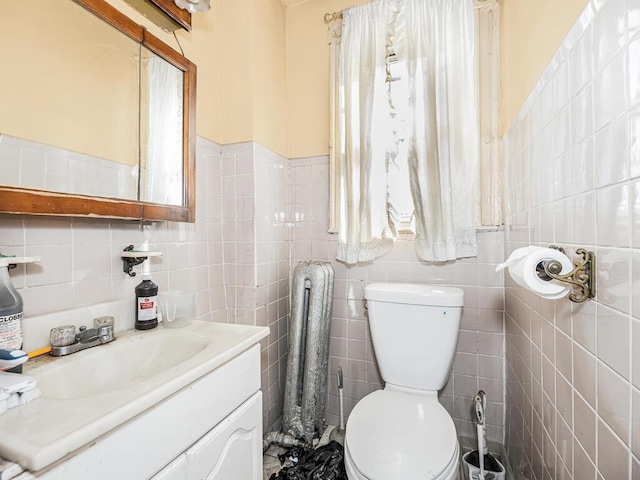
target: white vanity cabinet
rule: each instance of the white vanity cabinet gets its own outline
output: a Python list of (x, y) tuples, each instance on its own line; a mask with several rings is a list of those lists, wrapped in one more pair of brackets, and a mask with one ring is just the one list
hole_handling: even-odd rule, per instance
[(50, 466), (38, 472), (24, 472), (17, 479), (62, 480), (111, 480), (115, 478), (138, 480), (199, 480), (203, 479), (222, 480), (258, 480), (262, 478), (262, 395), (260, 391), (260, 345), (255, 345), (146, 411)]
[(219, 480), (241, 479), (258, 480), (262, 477), (262, 441), (261, 429), (255, 427), (261, 423), (262, 401), (260, 392), (258, 392), (235, 411), (170, 464), (152, 478), (155, 480), (190, 480), (194, 479)]
[(153, 477), (153, 480), (186, 480), (188, 477), (187, 469), (186, 454), (183, 453), (160, 472)]

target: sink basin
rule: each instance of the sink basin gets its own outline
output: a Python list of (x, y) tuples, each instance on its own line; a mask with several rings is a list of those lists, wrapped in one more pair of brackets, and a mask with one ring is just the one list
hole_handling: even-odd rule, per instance
[(74, 399), (106, 394), (120, 390), (176, 367), (200, 352), (210, 344), (212, 339), (189, 332), (168, 331), (160, 329), (143, 335), (136, 335), (119, 339), (114, 342), (79, 352), (62, 358), (32, 373), (37, 380), (43, 397), (54, 399)]
[(32, 471), (38, 471), (87, 445), (208, 374), (253, 346), (268, 334), (269, 328), (195, 321), (191, 325), (178, 329), (159, 328), (143, 332), (132, 330), (116, 334), (116, 341), (62, 357), (42, 356), (25, 363), (24, 373), (36, 379), (43, 395), (29, 404), (9, 410), (0, 416), (0, 457), (13, 461)]

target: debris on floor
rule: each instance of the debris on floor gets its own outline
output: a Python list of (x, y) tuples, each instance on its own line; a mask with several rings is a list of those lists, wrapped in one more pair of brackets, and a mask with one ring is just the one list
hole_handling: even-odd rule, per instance
[(280, 463), (279, 457), (286, 452), (287, 448), (276, 445), (271, 445), (268, 449), (263, 456), (263, 480), (269, 480), (271, 476), (275, 473), (277, 474), (283, 467), (287, 467), (291, 465), (290, 462), (285, 461), (285, 465)]
[(272, 474), (269, 480), (348, 480), (344, 466), (344, 451), (342, 445), (335, 441), (331, 441), (327, 444), (314, 449), (305, 449), (301, 447), (293, 447), (278, 456), (282, 464), (290, 462), (290, 466), (286, 466), (276, 473)]

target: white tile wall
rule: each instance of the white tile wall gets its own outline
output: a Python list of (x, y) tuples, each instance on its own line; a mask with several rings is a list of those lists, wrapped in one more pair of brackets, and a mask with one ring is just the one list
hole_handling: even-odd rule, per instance
[(436, 264), (425, 263), (416, 256), (411, 239), (407, 237), (400, 239), (392, 251), (385, 256), (367, 264), (349, 267), (335, 261), (337, 236), (328, 233), (328, 191), (329, 169), (328, 158), (323, 156), (291, 160), (291, 174), (290, 216), (293, 227), (291, 263), (292, 269), (301, 260), (312, 259), (330, 261), (336, 271), (330, 349), (330, 376), (327, 421), (334, 424), (338, 422), (338, 396), (335, 373), (339, 364), (344, 370), (345, 414), (349, 414), (354, 405), (367, 394), (383, 386), (373, 351), (363, 296), (365, 284), (374, 281), (435, 283), (460, 286), (465, 292), (465, 304), (456, 356), (449, 381), (440, 395), (440, 400), (453, 416), (460, 436), (475, 437), (475, 425), (472, 421), (472, 397), (481, 387), (489, 396), (488, 424), (488, 440), (501, 443), (503, 438), (503, 391), (504, 379), (503, 291), (502, 276), (495, 273), (495, 265), (502, 261), (504, 248), (502, 231), (478, 233), (479, 258)]
[(0, 133), (0, 166), (2, 173), (3, 185), (56, 191), (74, 194), (83, 194), (137, 200), (138, 172), (137, 166), (131, 166), (82, 154), (51, 146), (21, 139)]
[(504, 140), (507, 213), (507, 252), (527, 244), (561, 244), (569, 253), (582, 246), (597, 252), (597, 299), (578, 305), (563, 299), (555, 302), (539, 299), (506, 279), (507, 408), (505, 445), (517, 478), (535, 479), (560, 478), (617, 480), (640, 478), (639, 444), (640, 428), (640, 366), (639, 293), (640, 237), (637, 220), (640, 209), (638, 124), (640, 72), (639, 30), (640, 4), (637, 0), (598, 0), (589, 3), (543, 74)]
[(289, 313), (289, 228), (286, 222), (289, 175), (288, 163), (286, 159), (254, 143), (244, 143), (222, 147), (222, 232), (224, 247), (225, 288), (228, 305), (227, 316), (229, 322), (270, 327), (270, 336), (262, 342), (262, 378), (264, 427), (270, 430), (275, 429), (282, 414), (287, 348), (287, 332)]
[(461, 436), (475, 436), (470, 408), (472, 395), (481, 387), (490, 395), (489, 440), (503, 441), (503, 293), (501, 277), (494, 273), (494, 266), (503, 259), (503, 236), (501, 232), (479, 233), (479, 258), (443, 264), (430, 264), (417, 260), (409, 238), (401, 239), (394, 250), (380, 260), (350, 269), (334, 261), (337, 239), (328, 232), (328, 158), (321, 157), (289, 161), (252, 142), (221, 147), (199, 137), (197, 152), (197, 178), (196, 223), (190, 224), (160, 222), (147, 224), (109, 220), (0, 216), (0, 252), (43, 256), (42, 264), (12, 271), (12, 279), (25, 298), (27, 317), (130, 296), (139, 279), (124, 276), (119, 255), (124, 247), (147, 240), (151, 249), (165, 252), (162, 257), (150, 260), (154, 280), (164, 289), (190, 288), (196, 290), (196, 314), (199, 319), (270, 326), (271, 334), (262, 344), (262, 382), (265, 430), (277, 428), (281, 416), (286, 366), (290, 275), (298, 261), (314, 258), (332, 261), (337, 274), (331, 344), (331, 381), (327, 420), (336, 424), (338, 411), (334, 372), (338, 364), (344, 367), (347, 414), (359, 399), (381, 385), (369, 334), (362, 293), (365, 284), (371, 281), (428, 282), (461, 286), (465, 291), (465, 306), (457, 355), (449, 382), (440, 399), (454, 417)]
[(120, 252), (130, 244), (139, 245), (146, 240), (150, 249), (162, 251), (164, 256), (151, 258), (150, 270), (160, 290), (189, 289), (196, 291), (196, 319), (269, 326), (272, 334), (263, 341), (262, 357), (265, 429), (276, 424), (281, 415), (286, 361), (289, 278), (289, 228), (285, 222), (288, 197), (288, 165), (285, 159), (253, 143), (240, 144), (223, 147), (199, 137), (196, 154), (196, 222), (192, 224), (164, 222), (142, 223), (129, 221), (0, 215), (0, 254), (40, 255), (43, 262), (11, 271), (12, 280), (25, 300), (25, 323), (32, 316), (131, 297), (140, 277), (131, 278), (123, 273)]
[(222, 277), (210, 279), (207, 274), (209, 269), (216, 269), (222, 262), (221, 256), (211, 255), (206, 245), (221, 243), (221, 237), (215, 223), (220, 221), (219, 201), (213, 201), (219, 197), (219, 148), (216, 144), (199, 138), (197, 148), (198, 166), (198, 180), (196, 224), (184, 224), (161, 222), (143, 224), (138, 222), (81, 218), (67, 218), (0, 215), (0, 252), (23, 255), (38, 255), (42, 257), (42, 263), (19, 267), (11, 272), (12, 279), (24, 298), (26, 321), (31, 316), (130, 297), (140, 280), (139, 276), (131, 278), (123, 273), (120, 252), (131, 243), (139, 247), (146, 239), (152, 250), (160, 250), (165, 255), (149, 259), (154, 280), (162, 290), (183, 288), (196, 290), (196, 316), (202, 320), (218, 319), (225, 306), (223, 296), (217, 296), (217, 286), (222, 284)]

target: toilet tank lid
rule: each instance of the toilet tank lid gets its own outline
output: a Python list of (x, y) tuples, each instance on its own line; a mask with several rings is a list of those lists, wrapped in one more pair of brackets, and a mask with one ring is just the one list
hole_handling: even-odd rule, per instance
[(441, 286), (422, 284), (386, 283), (373, 283), (365, 286), (365, 298), (369, 300), (392, 303), (437, 306), (463, 306), (463, 301), (464, 293), (462, 289), (454, 287)]

